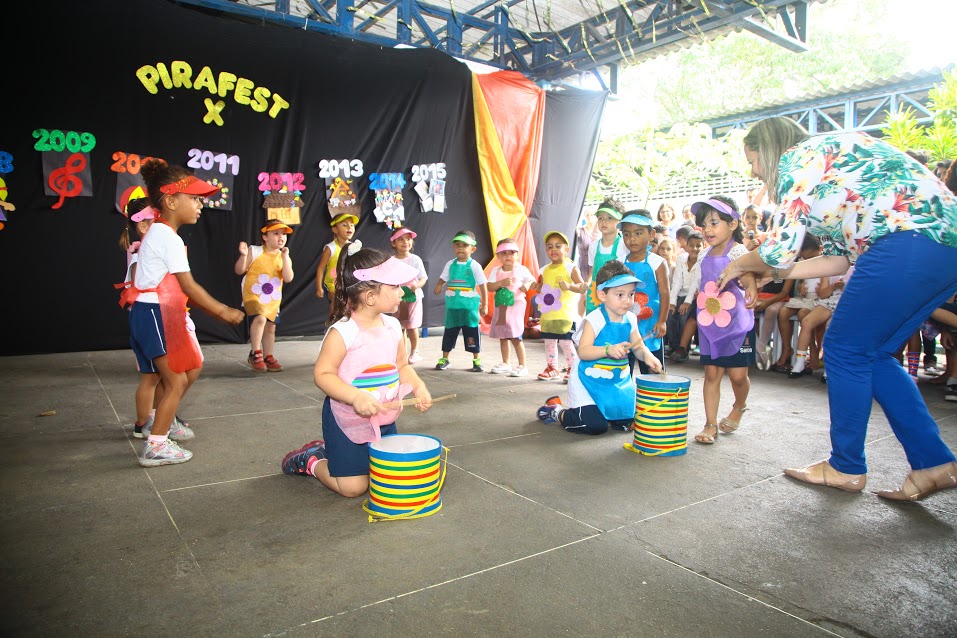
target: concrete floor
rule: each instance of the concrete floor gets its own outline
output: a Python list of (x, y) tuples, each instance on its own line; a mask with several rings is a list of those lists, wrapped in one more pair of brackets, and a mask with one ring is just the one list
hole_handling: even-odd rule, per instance
[[(521, 379), (466, 372), (468, 357), (462, 349), (453, 353), (451, 370), (434, 371), (441, 337), (422, 339), (425, 361), (417, 366), (433, 395), (458, 394), (424, 414), (407, 410), (399, 420), (400, 432), (434, 435), (450, 449), (441, 511), (424, 519), (370, 523), (359, 499), (342, 499), (313, 479), (282, 475), (279, 464), (285, 452), (319, 436), (321, 394), (313, 384), (312, 369), (320, 344), (317, 340), (284, 340), (276, 348), (285, 372), (255, 375), (245, 364), (245, 345), (205, 346), (206, 368), (179, 411), (198, 434), (187, 446), (196, 456), (186, 464), (144, 470), (134, 458), (142, 443), (131, 435), (136, 377), (129, 350), (0, 358), (0, 495), (2, 499), (2, 635), (7, 636), (523, 636), (705, 636), (738, 638), (756, 636), (957, 637), (957, 489), (938, 494), (918, 504), (892, 504), (877, 498), (871, 491), (898, 485), (909, 468), (880, 410), (875, 408), (867, 438), (869, 489), (857, 495), (800, 484), (782, 475), (781, 468), (816, 462), (829, 452), (826, 388), (815, 377), (789, 381), (784, 375), (753, 370), (750, 409), (740, 430), (709, 447), (688, 443), (687, 454), (668, 458), (640, 456), (623, 449), (631, 434), (575, 435), (537, 421), (535, 411), (548, 395), (565, 393), (563, 384), (534, 379), (545, 363), (541, 341), (528, 343), (531, 377)], [(925, 398), (950, 447), (957, 449), (957, 403), (943, 401), (943, 387), (921, 384)], [(691, 378), (690, 435), (700, 430), (702, 368), (694, 357), (669, 371)], [(499, 361), (497, 343), (486, 340), (488, 367)], [(730, 404), (730, 386), (724, 386), (722, 415)]]

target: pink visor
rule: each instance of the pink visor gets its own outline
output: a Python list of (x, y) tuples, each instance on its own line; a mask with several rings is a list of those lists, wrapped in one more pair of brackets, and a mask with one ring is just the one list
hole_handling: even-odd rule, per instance
[(496, 253), (504, 252), (509, 251), (513, 251), (517, 253), (520, 252), (518, 247), (515, 243), (511, 242), (506, 242), (496, 247)]
[(407, 228), (403, 227), (396, 230), (390, 238), (390, 241), (394, 241), (404, 235), (408, 234), (413, 239), (417, 237), (417, 234), (413, 231)]
[(152, 220), (156, 218), (156, 211), (153, 207), (147, 207), (138, 212), (133, 214), (130, 218), (131, 221), (135, 223), (146, 220)]
[(353, 274), (359, 281), (371, 281), (383, 284), (396, 286), (403, 285), (417, 279), (419, 274), (418, 269), (412, 267), (399, 260), (391, 256), (388, 260), (377, 266), (371, 268), (355, 270)]

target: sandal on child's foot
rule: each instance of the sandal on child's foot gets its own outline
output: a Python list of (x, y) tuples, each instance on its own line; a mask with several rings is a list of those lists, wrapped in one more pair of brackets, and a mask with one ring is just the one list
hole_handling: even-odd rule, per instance
[(695, 435), (694, 439), (697, 443), (706, 444), (714, 444), (718, 437), (718, 426), (714, 424), (706, 424), (703, 429), (699, 434)]
[[(718, 428), (721, 432), (726, 434), (734, 432), (740, 425), (740, 420), (747, 408), (745, 407), (738, 408), (737, 406), (733, 406), (731, 412), (728, 417), (722, 419), (719, 423)], [(739, 414), (738, 421), (731, 420), (731, 415), (735, 413), (736, 412)]]

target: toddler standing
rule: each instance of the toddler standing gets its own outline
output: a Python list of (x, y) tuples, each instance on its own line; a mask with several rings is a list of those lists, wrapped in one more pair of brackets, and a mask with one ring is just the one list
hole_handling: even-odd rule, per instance
[[(646, 210), (640, 209), (628, 212), (619, 224), (622, 232), (622, 236), (629, 253), (624, 262), (641, 282), (636, 291), (633, 311), (638, 318), (639, 331), (646, 345), (660, 362), (663, 356), (663, 338), (667, 332), (667, 311), (662, 312), (661, 305), (663, 300), (670, 300), (667, 266), (662, 258), (650, 250), (649, 245), (655, 234), (650, 213)], [(639, 359), (639, 369), (642, 374), (647, 374), (650, 369)]]
[(544, 341), (547, 365), (543, 372), (538, 374), (539, 380), (549, 380), (558, 378), (560, 374), (557, 369), (557, 351), (560, 344), (564, 354), (567, 371), (564, 376), (564, 381), (568, 382), (575, 357), (574, 347), (571, 338), (577, 322), (580, 318), (578, 312), (579, 296), (587, 291), (587, 284), (583, 281), (579, 269), (568, 257), (569, 244), (566, 236), (557, 230), (546, 233), (544, 240), (549, 263), (543, 268), (537, 282), (531, 288), (539, 293), (534, 299), (540, 312), (541, 337)]
[(609, 197), (600, 204), (595, 214), (596, 226), (601, 234), (599, 240), (591, 243), (588, 250), (588, 262), (591, 269), (589, 277), (589, 289), (584, 298), (586, 315), (597, 308), (600, 304), (597, 295), (597, 285), (596, 281), (597, 273), (606, 262), (612, 260), (624, 261), (628, 252), (622, 240), (617, 224), (622, 219), (624, 212), (624, 206), (617, 200)]
[[(489, 336), (500, 340), (502, 363), (492, 368), (491, 374), (508, 374), (514, 377), (527, 376), (526, 358), (523, 337), (527, 304), (526, 293), (535, 280), (528, 269), (517, 261), (519, 250), (518, 246), (512, 238), (503, 238), (496, 245), (496, 255), (502, 264), (491, 269), (487, 286), (489, 293), (494, 293), (494, 309), (489, 331)], [(518, 365), (513, 369), (509, 361), (509, 342), (515, 350)]]
[(393, 248), (395, 257), (404, 263), (416, 269), (418, 277), (402, 287), (403, 293), (397, 314), (400, 324), (409, 340), (409, 364), (418, 363), (422, 358), (418, 350), (418, 331), (421, 327), (423, 322), (423, 295), (422, 288), (427, 280), (427, 274), (422, 259), (412, 252), (414, 239), (418, 236), (415, 232), (407, 228), (403, 227), (396, 230), (391, 237), (390, 242)]
[(279, 317), (283, 283), (292, 282), (294, 275), (289, 249), (286, 245), (288, 235), (294, 232), (292, 228), (278, 220), (270, 220), (261, 230), (262, 246), (248, 246), (245, 241), (238, 244), (239, 257), (234, 267), (234, 273), (244, 276), (241, 283), (244, 308), (249, 319), (250, 347), (248, 363), (255, 372), (277, 372), (283, 369), (274, 356), (275, 332)]
[[(691, 206), (708, 247), (701, 256), (701, 282), (703, 286), (696, 298), (698, 331), (701, 363), (705, 368), (703, 396), (707, 424), (695, 438), (697, 443), (712, 444), (717, 440), (719, 430), (726, 434), (733, 432), (739, 427), (741, 418), (746, 408), (750, 385), (747, 367), (754, 363), (754, 316), (751, 308), (757, 299), (757, 289), (753, 274), (747, 274), (726, 284), (719, 277), (728, 263), (750, 252), (742, 245), (743, 231), (738, 210), (733, 200), (723, 196), (715, 196), (705, 201), (695, 203)], [(731, 382), (735, 401), (728, 416), (719, 422), (717, 417), (720, 400), (720, 385), (726, 371)], [(723, 283), (726, 287), (719, 293), (719, 288)]]
[(460, 331), (462, 332), (465, 350), (473, 355), (471, 372), (484, 372), (480, 357), (481, 347), (479, 328), (479, 317), (487, 312), (487, 280), (481, 266), (470, 257), (475, 250), (477, 244), (474, 233), (463, 229), (453, 236), (452, 242), (455, 258), (447, 262), (433, 292), (437, 295), (442, 293), (448, 281), (446, 293), (445, 327), (442, 342), (442, 355), (434, 369), (443, 370), (450, 368), (448, 356), (454, 348)]
[(333, 218), (330, 223), (334, 239), (324, 246), (317, 269), (316, 283), (317, 287), (317, 297), (326, 299), (332, 304), (334, 297), (337, 265), (342, 246), (351, 241), (355, 231), (355, 227), (359, 220), (355, 214), (349, 213), (341, 213)]
[[(225, 305), (211, 297), (192, 277), (184, 243), (177, 232), (181, 225), (198, 223), (201, 212), (203, 199), (218, 191), (218, 187), (198, 179), (182, 166), (171, 166), (162, 160), (153, 158), (142, 162), (141, 171), (152, 207), (160, 213), (144, 237), (140, 247), (138, 265), (132, 282), (122, 293), (123, 304), (132, 303), (129, 319), (132, 345), (140, 371), (162, 381), (164, 392), (157, 406), (152, 428), (138, 458), (140, 465), (147, 467), (187, 462), (193, 455), (168, 438), (176, 411), (183, 397), (201, 372), (203, 356), (186, 308), (187, 300), (225, 323), (238, 324), (243, 320), (244, 312)], [(193, 438), (190, 430), (182, 438)]]

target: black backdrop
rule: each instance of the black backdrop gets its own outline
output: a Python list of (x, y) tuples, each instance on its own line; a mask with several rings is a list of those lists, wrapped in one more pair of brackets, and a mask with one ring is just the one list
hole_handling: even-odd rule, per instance
[[(278, 335), (321, 335), (329, 306), (315, 296), (315, 272), (323, 246), (332, 239), (319, 161), (323, 159), (362, 159), (366, 176), (353, 182), (363, 210), (356, 235), (365, 245), (389, 250), (389, 228), (375, 221), (367, 174), (374, 172), (404, 172), (409, 183), (405, 189), (406, 225), (418, 233), (415, 250), (425, 262), (432, 286), (451, 255), (449, 240), (461, 227), (474, 231), (479, 241), (476, 259), (485, 264), (492, 255), (476, 155), (470, 70), (458, 61), (432, 50), (388, 49), (288, 28), (250, 24), (161, 0), (86, 0), (82, 2), (54, 0), (43, 7), (44, 58), (59, 61), (53, 65), (26, 56), (8, 65), (8, 95), (18, 95), (28, 115), (3, 121), (0, 148), (13, 156), (13, 171), (4, 175), (9, 201), (16, 205), (0, 235), (0, 257), (10, 299), (17, 298), (16, 327), (3, 342), (2, 355), (123, 348), (128, 347), (128, 326), (112, 283), (122, 280), (125, 257), (116, 244), (126, 221), (115, 210), (116, 175), (110, 169), (115, 151), (157, 156), (185, 166), (192, 147), (239, 156), (242, 167), (235, 180), (232, 211), (206, 209), (198, 225), (180, 228), (188, 249), (193, 276), (218, 300), (241, 308), (240, 278), (233, 273), (239, 241), (260, 244), (259, 230), (266, 218), (256, 176), (262, 171), (304, 173), (302, 220), (288, 243), (297, 277), (285, 287)], [(606, 94), (572, 90), (548, 92), (541, 177), (531, 216), (537, 234), (552, 227), (572, 233), (582, 205)], [(221, 126), (204, 123), (206, 90), (175, 88), (150, 94), (135, 75), (140, 66), (187, 61), (196, 75), (203, 67), (240, 76), (281, 95), (291, 106), (274, 118), (239, 104), (226, 94)], [(98, 141), (89, 156), (94, 196), (68, 198), (59, 210), (50, 209), (58, 198), (44, 194), (41, 154), (34, 149), (36, 129), (92, 132)], [(411, 182), (411, 165), (444, 161), (448, 171), (446, 213), (421, 212)], [(248, 338), (245, 326), (226, 326), (194, 310), (200, 341), (242, 343)], [(442, 325), (442, 300), (426, 294), (425, 326)]]

